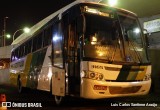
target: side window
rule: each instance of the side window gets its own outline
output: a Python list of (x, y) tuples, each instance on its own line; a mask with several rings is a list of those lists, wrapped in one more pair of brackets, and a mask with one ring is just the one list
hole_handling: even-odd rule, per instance
[(43, 32), (39, 33), (36, 37), (37, 37), (37, 48), (35, 49), (40, 49), (42, 46), (42, 40)]
[(36, 51), (37, 47), (38, 40), (37, 37), (34, 37), (33, 40), (33, 45), (32, 52)]
[(38, 34), (33, 38), (33, 45), (32, 52), (33, 52), (41, 48), (42, 46), (42, 40), (43, 32), (42, 32)]
[(14, 58), (16, 61), (19, 57), (19, 47), (15, 50), (15, 54)]
[(30, 40), (26, 42), (25, 47), (25, 55), (29, 54), (31, 52), (32, 46), (32, 40)]
[(24, 52), (25, 48), (24, 44), (20, 46), (19, 55), (21, 57), (25, 56), (24, 55)]
[(53, 53), (52, 51), (53, 55), (53, 65), (58, 67), (63, 68), (63, 59), (62, 46), (63, 48), (62, 42), (62, 38), (61, 27), (61, 23), (56, 23), (53, 27), (53, 36), (52, 40), (53, 42)]
[(62, 19), (63, 21), (63, 27), (64, 41), (64, 61), (67, 62), (68, 58), (68, 51), (67, 53), (68, 48), (68, 44), (69, 30), (69, 25), (68, 27), (69, 23), (69, 12), (66, 12), (65, 15), (64, 14)]
[(13, 50), (11, 56), (11, 62), (15, 60), (15, 50)]
[(52, 34), (52, 26), (49, 27), (44, 30), (43, 43), (43, 47), (47, 46), (47, 45), (51, 44)]

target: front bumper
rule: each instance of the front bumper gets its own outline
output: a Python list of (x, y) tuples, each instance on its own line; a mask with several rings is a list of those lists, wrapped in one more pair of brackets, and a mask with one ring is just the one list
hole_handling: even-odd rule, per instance
[[(118, 97), (129, 96), (140, 95), (144, 95), (148, 93), (150, 89), (151, 85), (151, 80), (146, 81), (128, 82), (114, 82), (100, 81), (84, 78), (82, 78), (81, 83), (81, 89), (80, 96), (84, 98), (91, 99), (99, 99), (103, 98)], [(95, 85), (102, 86), (103, 88), (95, 89)], [(104, 89), (104, 87), (105, 87), (107, 88)]]

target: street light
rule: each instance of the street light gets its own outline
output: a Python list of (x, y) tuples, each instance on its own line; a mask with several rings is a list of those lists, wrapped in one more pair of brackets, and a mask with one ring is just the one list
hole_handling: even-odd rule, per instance
[(9, 38), (7, 39), (11, 38), (11, 35), (10, 34), (6, 34), (6, 38)]
[(108, 4), (111, 6), (115, 6), (117, 4), (117, 0), (108, 0)]
[[(113, 6), (117, 5), (117, 2), (119, 1), (115, 0), (107, 0), (107, 2), (106, 2), (109, 6)], [(103, 0), (99, 0), (98, 3), (105, 3), (105, 1)]]
[(14, 41), (16, 33), (22, 30), (23, 30), (24, 33), (29, 33), (30, 31), (31, 30), (27, 27), (24, 27), (26, 28), (16, 30), (13, 35), (13, 41)]

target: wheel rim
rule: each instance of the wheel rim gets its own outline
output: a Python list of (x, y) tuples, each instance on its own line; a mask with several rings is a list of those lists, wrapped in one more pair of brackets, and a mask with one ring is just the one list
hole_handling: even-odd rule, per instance
[(62, 101), (62, 98), (64, 97), (60, 96), (55, 96), (55, 101), (58, 106)]

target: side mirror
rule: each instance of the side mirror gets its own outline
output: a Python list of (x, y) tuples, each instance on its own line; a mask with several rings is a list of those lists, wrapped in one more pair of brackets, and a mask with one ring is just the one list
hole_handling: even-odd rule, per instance
[(149, 37), (151, 34), (152, 33), (149, 33), (147, 29), (143, 29), (143, 33), (144, 35), (148, 34)]
[(148, 32), (147, 29), (144, 29), (143, 32), (146, 43), (146, 45), (149, 49), (150, 44), (149, 46), (150, 43), (149, 42), (149, 36), (152, 34)]

